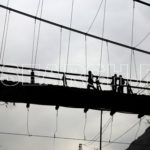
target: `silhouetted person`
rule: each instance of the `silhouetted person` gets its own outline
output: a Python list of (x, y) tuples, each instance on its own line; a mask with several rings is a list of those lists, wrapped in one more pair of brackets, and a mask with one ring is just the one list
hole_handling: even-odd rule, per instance
[(97, 91), (98, 90), (102, 90), (101, 87), (100, 82), (97, 76), (96, 78), (96, 82), (95, 80), (96, 86)]
[(66, 88), (67, 84), (67, 81), (65, 73), (64, 72), (62, 79), (63, 83), (63, 87), (64, 85)]
[(31, 84), (34, 84), (35, 82), (34, 71), (32, 69), (31, 74)]
[(128, 81), (127, 80), (126, 86), (127, 84), (127, 94), (133, 94), (132, 88), (131, 87)]
[(122, 76), (121, 74), (119, 77), (119, 82), (118, 91), (119, 93), (123, 93), (124, 91), (124, 87), (125, 81)]
[(89, 71), (88, 74), (88, 82), (87, 89), (91, 89), (89, 88), (95, 89), (93, 83), (93, 75), (91, 71)]
[(112, 90), (113, 92), (117, 92), (117, 74), (114, 74), (114, 76), (112, 76), (112, 80), (111, 84), (112, 86)]

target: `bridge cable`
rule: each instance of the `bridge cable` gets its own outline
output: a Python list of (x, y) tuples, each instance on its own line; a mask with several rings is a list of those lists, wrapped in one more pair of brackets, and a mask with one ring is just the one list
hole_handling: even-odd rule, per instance
[(56, 125), (54, 135), (54, 139), (56, 136), (56, 134), (58, 130), (58, 108), (56, 111)]
[[(35, 39), (36, 31), (36, 27), (37, 21), (35, 17), (34, 24), (33, 37), (32, 50), (31, 64), (31, 69), (33, 67), (34, 57), (35, 43), (36, 37)], [(38, 3), (38, 4), (35, 16), (37, 17), (39, 11), (41, 0), (39, 0)]]
[(99, 13), (100, 12), (103, 1), (104, 0), (100, 0), (102, 1), (100, 3), (98, 9), (95, 16), (93, 20), (86, 33), (90, 33), (89, 32), (91, 29)]
[[(60, 28), (60, 35), (59, 48), (59, 63), (58, 61), (59, 65), (59, 68), (58, 69), (60, 73), (61, 67), (61, 60), (62, 46), (62, 28)], [(60, 79), (58, 82), (59, 85), (60, 81)], [(59, 74), (58, 75), (59, 77)]]
[(6, 45), (7, 41), (8, 31), (10, 19), (10, 10), (8, 13), (8, 17), (7, 21), (6, 30), (4, 42), (4, 47), (2, 55), (2, 66), (4, 62), (4, 60), (6, 49)]
[[(39, 22), (38, 31), (37, 40), (36, 47), (35, 58), (34, 65), (34, 69), (35, 69), (37, 61), (37, 58), (39, 45), (40, 34), (41, 28), (41, 21)], [(42, 0), (41, 5), (40, 18), (41, 19), (43, 11), (43, 8), (44, 0)]]
[[(135, 57), (135, 53), (133, 49), (131, 49), (130, 62), (130, 80), (132, 77), (132, 61), (134, 64), (134, 66), (136, 77), (138, 80), (137, 69)], [(132, 27), (131, 31), (132, 29), (131, 34), (131, 46), (133, 47), (134, 33), (134, 27), (135, 13), (135, 1), (133, 1), (133, 5), (132, 16)]]
[[(104, 37), (105, 25), (106, 11), (106, 6), (107, 0), (105, 0), (104, 7), (103, 21), (102, 30), (102, 39)], [(99, 73), (99, 77), (101, 74), (101, 66), (102, 62), (103, 48), (103, 41), (101, 41), (101, 46), (100, 59), (100, 64)]]
[(85, 35), (85, 74), (88, 74), (87, 69), (87, 37)]
[(113, 117), (112, 115), (111, 122), (110, 131), (109, 142), (111, 141), (113, 128)]
[(110, 64), (110, 60), (109, 47), (108, 42), (106, 42), (107, 51), (108, 57), (108, 66), (109, 72), (109, 76), (111, 76), (111, 71)]
[[(71, 29), (69, 32), (69, 36), (68, 47), (67, 56), (66, 69), (66, 74), (68, 70), (69, 57), (70, 53), (70, 49), (71, 37)], [(74, 9), (74, 0), (72, 0), (71, 14), (70, 23), (70, 29), (72, 26), (73, 15)]]
[[(7, 22), (8, 15), (8, 11), (10, 10), (6, 10), (4, 23), (3, 30), (2, 38), (1, 45), (0, 55), (0, 59), (1, 59), (3, 51), (3, 47), (5, 35)], [(7, 8), (9, 5), (9, 0), (7, 2)]]
[(27, 108), (27, 133), (30, 137), (29, 125), (29, 108)]
[(84, 138), (86, 141), (86, 136), (85, 132), (87, 123), (87, 113), (86, 111), (85, 116), (84, 129), (83, 130)]
[[(134, 128), (137, 124), (139, 124), (140, 121), (138, 121), (134, 124), (124, 132), (119, 136), (113, 140), (109, 143), (103, 146), (103, 148), (109, 146), (111, 144), (113, 143), (111, 142), (115, 142), (121, 138)], [(145, 118), (143, 117), (141, 120), (143, 120)]]

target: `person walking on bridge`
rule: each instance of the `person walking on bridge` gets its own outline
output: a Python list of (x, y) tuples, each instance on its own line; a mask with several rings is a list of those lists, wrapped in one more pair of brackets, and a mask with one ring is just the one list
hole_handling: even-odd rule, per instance
[(118, 93), (124, 93), (124, 89), (125, 81), (123, 77), (122, 76), (121, 74), (119, 77), (119, 84), (118, 89)]
[(94, 83), (93, 79), (93, 75), (91, 71), (89, 71), (88, 74), (88, 82), (87, 89), (91, 89), (89, 88), (95, 89), (93, 83)]
[(117, 74), (114, 74), (114, 76), (112, 76), (112, 83), (111, 81), (112, 90), (113, 92), (117, 92)]

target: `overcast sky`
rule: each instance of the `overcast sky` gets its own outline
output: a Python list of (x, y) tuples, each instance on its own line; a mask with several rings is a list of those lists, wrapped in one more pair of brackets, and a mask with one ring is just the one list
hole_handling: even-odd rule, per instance
[[(30, 66), (31, 60), (33, 38), (34, 20), (11, 12), (10, 17), (4, 62), (6, 64), (13, 64)], [(132, 0), (107, 0), (106, 19), (104, 37), (112, 40), (131, 45), (132, 6), (133, 4)], [(85, 141), (75, 141), (47, 139), (31, 137), (25, 137), (5, 135), (0, 135), (0, 150), (22, 150), (29, 149), (46, 150), (50, 149), (55, 150), (77, 150), (79, 143), (88, 143)], [(39, 44), (37, 62), (40, 66), (40, 68), (45, 68), (48, 64), (50, 69), (58, 70), (60, 29), (56, 27), (43, 23), (42, 22)], [(82, 109), (76, 109), (60, 108), (58, 118), (58, 131), (55, 136), (73, 137), (78, 138), (85, 138), (83, 133), (85, 117)], [(56, 112), (54, 108), (55, 107), (39, 106), (32, 105), (29, 112), (29, 128), (31, 134), (54, 135), (56, 123)], [(0, 106), (0, 121), (1, 119), (0, 131), (5, 132), (9, 132), (26, 133), (27, 111), (25, 105), (21, 104), (17, 104), (15, 107), (10, 104), (7, 109), (4, 105)], [(74, 0), (74, 7), (72, 27), (86, 32), (88, 29), (96, 13), (101, 0)], [(44, 0), (43, 11), (42, 17), (54, 22), (69, 26), (70, 22), (71, 4), (71, 0)], [(69, 72), (85, 73), (85, 41), (83, 36), (76, 33), (72, 33), (71, 38), (69, 64)], [(150, 8), (136, 3), (135, 8), (134, 45), (137, 45), (150, 31)], [(109, 44), (110, 63), (115, 66), (115, 71), (111, 67), (111, 75), (115, 72), (121, 74), (125, 77), (129, 77), (125, 69), (120, 70), (120, 65), (130, 65), (130, 50)], [(94, 74), (98, 74), (101, 42), (97, 40), (87, 37), (87, 46), (88, 70), (92, 70)], [(121, 114), (117, 113), (114, 117), (113, 126), (112, 140), (116, 138), (134, 124), (138, 120), (137, 115)], [(87, 124), (85, 132), (87, 139), (90, 139), (99, 132), (99, 111), (90, 110), (87, 115)], [(38, 0), (10, 0), (9, 6), (16, 9), (35, 15), (38, 4)], [(135, 52), (138, 74), (138, 78), (143, 77), (150, 68), (149, 66), (150, 60), (148, 55)], [(65, 70), (65, 66), (67, 57), (68, 37), (68, 31), (62, 29), (62, 46), (61, 71)], [(101, 10), (90, 31), (90, 33), (98, 36), (102, 36), (102, 26), (104, 3)], [(122, 138), (119, 140), (125, 142), (130, 142), (134, 140), (138, 125), (134, 129)], [(5, 15), (5, 10), (0, 9), (0, 45), (2, 37)], [(104, 150), (122, 150), (127, 149), (128, 145), (111, 144), (110, 146), (104, 148)], [(138, 47), (140, 48), (149, 51), (150, 43), (150, 36)], [(104, 43), (102, 65), (106, 66), (108, 63), (107, 57), (106, 43)], [(148, 126), (145, 119), (144, 119), (138, 134), (138, 136), (143, 133)], [(110, 130), (110, 125), (103, 136), (103, 140), (109, 140)], [(94, 143), (86, 147), (82, 147), (87, 150), (99, 147), (99, 143)], [(104, 114), (104, 124), (109, 118), (109, 111)], [(6, 5), (7, 0), (0, 0), (0, 4)], [(107, 75), (106, 67), (103, 68), (102, 74)], [(140, 65), (144, 65), (141, 74)], [(133, 70), (132, 78), (135, 78), (134, 68)], [(149, 77), (145, 79), (149, 80)]]

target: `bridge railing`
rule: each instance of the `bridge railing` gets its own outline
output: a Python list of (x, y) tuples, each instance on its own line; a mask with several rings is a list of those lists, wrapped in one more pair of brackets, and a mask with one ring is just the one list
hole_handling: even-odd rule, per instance
[[(82, 83), (84, 85), (79, 87), (82, 88), (86, 88), (88, 83), (87, 81), (88, 75), (84, 74), (72, 73), (67, 73), (60, 71), (42, 69), (34, 68), (33, 70), (33, 68), (21, 66), (5, 65), (0, 64), (0, 75), (14, 76), (19, 77), (22, 79), (22, 82), (28, 81), (29, 83), (31, 76), (31, 71), (34, 71), (35, 75), (34, 76), (35, 79), (41, 79), (42, 83), (44, 80), (55, 81), (57, 82), (54, 84), (57, 84), (61, 85), (63, 85), (59, 82), (63, 80), (62, 79), (63, 74), (65, 74), (66, 78), (66, 80), (72, 83), (75, 83), (76, 81), (76, 86), (78, 83)], [(131, 86), (131, 88), (136, 89), (146, 90), (150, 90), (150, 88), (145, 86), (145, 84), (150, 85), (150, 82), (148, 81), (137, 80), (131, 79), (124, 79), (124, 80), (129, 82)], [(99, 77), (100, 81), (100, 84), (106, 86), (110, 88), (112, 86), (111, 83), (112, 77), (100, 76), (101, 77), (94, 75), (93, 78)], [(73, 87), (74, 87), (74, 84), (71, 84), (68, 86)], [(142, 86), (136, 86), (138, 83), (138, 85), (142, 84)], [(25, 77), (29, 79), (24, 80)], [(125, 87), (127, 87), (126, 83), (124, 86)], [(117, 86), (119, 86), (118, 84)]]

